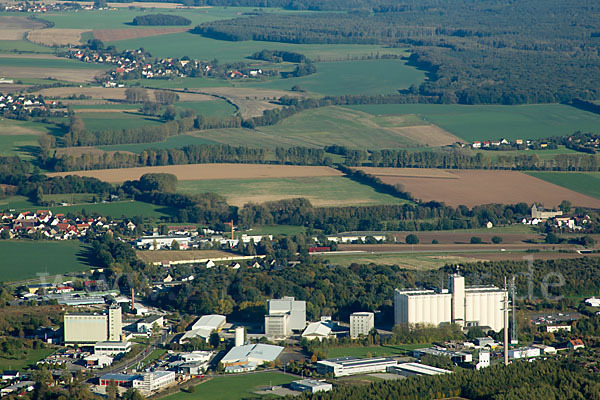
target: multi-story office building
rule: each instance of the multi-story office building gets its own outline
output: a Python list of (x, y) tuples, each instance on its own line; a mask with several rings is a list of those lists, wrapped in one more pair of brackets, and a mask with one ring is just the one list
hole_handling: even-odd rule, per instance
[(362, 335), (367, 336), (374, 327), (374, 313), (370, 312), (356, 312), (350, 315), (350, 338), (357, 338)]
[(291, 335), (292, 331), (301, 331), (305, 329), (306, 325), (306, 301), (297, 301), (292, 297), (285, 297), (281, 299), (273, 299), (269, 300), (267, 305), (268, 313), (265, 317), (265, 334), (269, 337), (285, 337)]

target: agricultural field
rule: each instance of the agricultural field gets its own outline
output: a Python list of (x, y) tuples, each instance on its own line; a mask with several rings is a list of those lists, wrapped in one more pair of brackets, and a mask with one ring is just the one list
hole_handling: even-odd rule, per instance
[(94, 177), (107, 182), (118, 183), (128, 180), (134, 180), (147, 173), (168, 173), (176, 175), (179, 181), (194, 180), (215, 180), (248, 179), (283, 178), (321, 177), (338, 176), (343, 175), (338, 171), (330, 167), (253, 164), (224, 164), (200, 164), (129, 168), (86, 171), (78, 171), (51, 173), (47, 176), (55, 176), (76, 175)]
[(258, 127), (254, 130), (242, 129), (218, 129), (195, 132), (191, 135), (213, 142), (234, 145), (267, 148), (299, 146), (320, 148), (325, 146), (342, 144), (351, 148), (367, 149), (384, 149), (442, 145), (454, 143), (461, 140), (449, 133), (414, 116), (375, 116), (362, 112), (352, 111), (342, 107), (325, 107), (305, 111), (285, 119), (272, 126)]
[(35, 29), (40, 29), (46, 26), (43, 22), (31, 20), (25, 16), (17, 15), (13, 13), (0, 13), (0, 40), (7, 40), (18, 41), (22, 40), (28, 31)]
[(136, 153), (140, 153), (145, 150), (150, 149), (163, 149), (180, 148), (189, 145), (214, 144), (219, 144), (219, 142), (198, 137), (194, 135), (189, 135), (180, 135), (169, 137), (164, 142), (156, 142), (135, 144), (109, 145), (99, 146), (96, 148), (106, 151), (123, 151)]
[(28, 121), (22, 121), (6, 119), (0, 119), (0, 155), (7, 156), (19, 155), (21, 158), (30, 159), (37, 152), (39, 136), (51, 133), (56, 133), (57, 129), (56, 126)]
[(527, 172), (527, 174), (551, 183), (600, 200), (600, 173), (596, 172)]
[(39, 241), (17, 240), (0, 241), (0, 252), (3, 258), (0, 268), (0, 281), (7, 282), (36, 278), (39, 273), (53, 275), (62, 274), (89, 269), (92, 265), (88, 263), (86, 246), (78, 241)]
[[(139, 216), (158, 219), (162, 217), (166, 217), (174, 213), (172, 209), (143, 202), (126, 200), (106, 203), (91, 203), (87, 201), (95, 196), (88, 194), (65, 194), (63, 195), (45, 195), (50, 200), (58, 202), (65, 199), (70, 205), (73, 200), (81, 202), (73, 204), (74, 205), (45, 207), (55, 213), (60, 213), (64, 214), (73, 213), (79, 213), (83, 211), (87, 214), (98, 213), (108, 217), (119, 218), (123, 216), (130, 218), (134, 216)], [(11, 197), (0, 199), (0, 210), (14, 209), (17, 211), (38, 210), (40, 207), (30, 202), (26, 197), (20, 196)]]
[(467, 142), (505, 138), (509, 140), (522, 139), (533, 139), (567, 135), (577, 131), (596, 131), (600, 123), (600, 115), (580, 110), (566, 105), (558, 104), (529, 105), (515, 106), (489, 105), (482, 106), (409, 104), (391, 105), (366, 105), (348, 106), (348, 108), (377, 115), (394, 115), (415, 114), (427, 121), (459, 137)]
[(183, 181), (178, 183), (178, 191), (182, 193), (203, 193), (208, 192), (220, 194), (226, 198), (229, 205), (242, 206), (248, 203), (263, 203), (269, 201), (302, 197), (308, 199), (314, 207), (343, 206), (371, 205), (388, 204), (403, 204), (407, 201), (389, 195), (377, 192), (369, 186), (363, 185), (341, 176), (316, 177), (317, 176), (293, 178), (229, 180), (207, 180)]
[[(302, 53), (315, 62), (326, 61), (342, 61), (351, 58), (370, 56), (379, 53), (384, 54), (407, 55), (406, 49), (396, 48), (389, 48), (379, 45), (324, 44), (298, 44), (255, 41), (222, 41), (204, 37), (200, 35), (185, 32), (137, 39), (107, 42), (107, 44), (114, 45), (121, 49), (138, 48), (142, 47), (156, 57), (174, 57), (179, 58), (187, 56), (193, 59), (208, 60), (218, 59), (221, 63), (241, 61), (247, 61), (247, 57), (263, 49), (274, 50), (282, 50)], [(177, 42), (177, 46), (172, 45)]]
[(349, 266), (354, 263), (359, 264), (368, 264), (372, 263), (380, 265), (397, 265), (406, 269), (420, 271), (434, 270), (442, 267), (447, 264), (460, 264), (475, 261), (465, 256), (436, 254), (436, 253), (426, 254), (395, 253), (383, 254), (371, 254), (371, 252), (348, 254), (336, 254), (333, 252), (325, 255), (320, 255), (315, 257), (327, 259), (332, 264), (344, 266)]
[(234, 376), (229, 376), (215, 377), (196, 386), (194, 393), (187, 393), (181, 392), (165, 397), (164, 400), (196, 400), (203, 399), (224, 400), (239, 400), (256, 397), (255, 391), (267, 389), (271, 386), (288, 384), (293, 381), (298, 380), (298, 376), (274, 372), (260, 372), (256, 373), (251, 373)]
[(0, 370), (26, 370), (30, 366), (35, 365), (36, 362), (45, 358), (54, 352), (54, 349), (32, 349), (27, 351), (27, 355), (23, 358), (16, 359), (12, 359), (4, 358), (0, 357)]
[(199, 115), (210, 117), (226, 117), (232, 115), (237, 111), (236, 107), (224, 100), (205, 101), (181, 101), (174, 104), (175, 109), (179, 112), (183, 110), (194, 110)]
[(289, 90), (296, 85), (308, 91), (326, 95), (364, 94), (368, 95), (385, 94), (395, 94), (401, 89), (405, 89), (414, 84), (419, 85), (425, 78), (424, 72), (407, 65), (405, 61), (400, 60), (387, 59), (383, 60), (347, 61), (316, 63), (317, 73), (301, 77), (269, 80), (264, 82), (251, 82), (242, 84), (249, 87)]
[(39, 55), (29, 54), (25, 57), (19, 57), (12, 54), (0, 54), (0, 67), (3, 77), (11, 79), (28, 78), (50, 78), (75, 82), (86, 82), (93, 81), (96, 76), (104, 73), (110, 67), (106, 65), (86, 63), (57, 57), (50, 55)]
[(452, 206), (465, 205), (471, 207), (477, 205), (493, 203), (511, 204), (521, 202), (530, 204), (537, 202), (549, 207), (556, 207), (563, 200), (569, 200), (575, 205), (594, 208), (600, 208), (600, 200), (550, 183), (526, 174), (515, 171), (473, 170), (450, 170), (398, 168), (396, 172), (389, 168), (380, 169), (367, 167), (361, 169), (370, 174), (380, 177), (384, 183), (395, 185), (399, 184), (416, 198), (426, 201), (434, 200), (443, 202)]
[(134, 128), (141, 126), (160, 125), (164, 123), (162, 119), (155, 117), (147, 116), (140, 113), (131, 111), (97, 110), (94, 112), (90, 110), (86, 110), (86, 112), (77, 112), (78, 116), (81, 117), (87, 130), (92, 131), (112, 130)]
[(25, 40), (0, 40), (0, 53), (18, 53), (16, 52), (25, 53), (52, 53), (52, 49), (44, 46), (29, 42)]

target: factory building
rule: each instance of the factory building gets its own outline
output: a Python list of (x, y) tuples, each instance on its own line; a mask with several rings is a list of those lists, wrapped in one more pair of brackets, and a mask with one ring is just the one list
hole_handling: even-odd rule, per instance
[(322, 381), (311, 379), (303, 379), (305, 380), (295, 381), (291, 382), (290, 387), (292, 390), (305, 392), (306, 391), (312, 393), (332, 391), (332, 384)]
[(418, 376), (431, 376), (451, 373), (452, 371), (447, 370), (423, 364), (417, 363), (411, 362), (413, 363), (401, 363), (387, 368), (387, 372), (396, 374), (407, 377)]
[(89, 344), (106, 341), (120, 341), (122, 336), (122, 319), (120, 306), (116, 305), (109, 306), (108, 314), (73, 313), (64, 315), (64, 339), (66, 344)]
[(365, 359), (360, 359), (352, 357), (345, 357), (341, 358), (330, 359), (317, 362), (317, 372), (322, 375), (332, 374), (335, 377), (347, 376), (359, 374), (363, 374), (381, 372), (385, 372), (387, 368), (398, 364), (397, 361), (390, 358), (380, 357)]
[(456, 273), (449, 276), (449, 289), (440, 291), (434, 290), (417, 289), (403, 290), (396, 289), (394, 297), (395, 317), (395, 324), (406, 325), (424, 324), (437, 326), (441, 324), (455, 323), (462, 327), (481, 326), (487, 326), (497, 332), (503, 328), (503, 301), (506, 291), (494, 286), (480, 286), (466, 287), (464, 277)]
[(182, 344), (192, 339), (192, 338), (199, 337), (203, 339), (208, 343), (210, 336), (213, 332), (220, 332), (223, 327), (226, 323), (226, 317), (222, 315), (211, 314), (202, 316), (194, 323), (189, 331), (188, 331), (180, 338), (179, 343)]
[(292, 331), (301, 331), (305, 329), (306, 325), (306, 301), (296, 301), (294, 297), (285, 297), (281, 299), (273, 299), (269, 300), (267, 306), (268, 312), (265, 318), (265, 334), (269, 337), (286, 337), (291, 335)]
[(284, 349), (284, 347), (265, 344), (249, 344), (245, 345), (234, 347), (221, 359), (221, 363), (224, 365), (226, 373), (236, 373), (252, 371), (264, 363), (275, 361), (279, 355)]
[(137, 389), (145, 393), (150, 393), (161, 389), (175, 382), (175, 372), (171, 371), (153, 371), (155, 372), (142, 373), (140, 377), (139, 377), (133, 381), (133, 388)]
[(121, 341), (102, 341), (94, 344), (94, 354), (99, 355), (112, 356), (117, 355), (131, 351), (131, 343), (127, 341), (119, 342)]
[(366, 337), (373, 328), (374, 330), (374, 313), (370, 312), (356, 312), (350, 315), (350, 338), (357, 338), (362, 335)]

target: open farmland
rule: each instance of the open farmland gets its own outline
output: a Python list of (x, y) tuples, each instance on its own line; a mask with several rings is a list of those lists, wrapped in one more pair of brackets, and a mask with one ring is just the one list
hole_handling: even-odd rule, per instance
[(395, 94), (401, 89), (406, 89), (412, 85), (421, 83), (425, 78), (424, 72), (408, 65), (402, 60), (389, 59), (391, 60), (371, 60), (330, 62), (314, 63), (317, 69), (316, 73), (304, 76), (270, 80), (262, 82), (252, 82), (244, 83), (245, 86), (288, 90), (297, 85), (308, 91), (328, 95), (363, 94), (371, 95), (384, 94)]
[(226, 198), (229, 205), (242, 206), (248, 203), (260, 203), (285, 199), (302, 197), (308, 199), (315, 207), (348, 206), (390, 204), (403, 204), (407, 201), (389, 195), (377, 192), (369, 186), (363, 185), (341, 176), (308, 176), (304, 177), (267, 179), (201, 180), (179, 182), (178, 191), (184, 193), (203, 193), (208, 192), (220, 194)]
[(4, 53), (7, 52), (11, 52), (42, 53), (52, 53), (52, 49), (33, 43), (29, 42), (25, 40), (4, 40), (0, 39), (0, 52)]
[(0, 40), (20, 40), (24, 38), (27, 32), (31, 30), (44, 28), (46, 24), (42, 22), (29, 19), (25, 16), (13, 15), (2, 15), (0, 18)]
[(51, 77), (55, 79), (76, 82), (82, 82), (93, 81), (95, 77), (104, 73), (108, 66), (97, 64), (86, 63), (57, 57), (50, 55), (29, 55), (21, 57), (2, 54), (0, 57), (0, 67), (3, 77), (10, 78), (47, 78)]
[(44, 135), (54, 131), (56, 127), (46, 124), (27, 121), (21, 121), (6, 119), (0, 120), (0, 155), (18, 155), (24, 158), (31, 158), (35, 150), (38, 146), (38, 139), (40, 135)]
[(563, 104), (547, 104), (514, 106), (492, 105), (445, 105), (423, 104), (391, 104), (387, 105), (368, 105), (346, 106), (352, 109), (378, 115), (392, 115), (415, 114), (468, 142), (505, 138), (509, 140), (546, 138), (552, 136), (561, 136), (570, 134), (578, 130), (585, 131), (597, 131), (600, 121), (600, 115), (584, 111)]
[(595, 198), (600, 200), (600, 173), (596, 172), (528, 172), (527, 174), (551, 183)]
[(36, 277), (40, 273), (46, 273), (53, 275), (85, 270), (92, 266), (88, 264), (85, 246), (78, 241), (42, 241), (11, 240), (7, 241), (0, 241), (0, 254), (2, 254), (2, 263), (0, 263), (0, 281), (16, 281)]
[[(274, 50), (282, 50), (302, 53), (312, 60), (317, 61), (342, 61), (347, 59), (372, 55), (376, 53), (387, 54), (406, 55), (406, 49), (398, 48), (390, 48), (380, 45), (328, 44), (303, 44), (279, 43), (256, 41), (223, 41), (204, 37), (200, 35), (185, 32), (166, 35), (136, 39), (116, 41), (107, 43), (122, 48), (137, 48), (142, 47), (156, 57), (175, 57), (179, 58), (187, 56), (193, 59), (206, 60), (218, 59), (222, 63), (228, 62), (243, 61), (250, 55), (263, 49)], [(192, 19), (187, 14), (183, 16)], [(98, 27), (99, 30), (105, 27)], [(177, 46), (172, 45), (177, 42)]]
[[(414, 176), (410, 175), (413, 169), (405, 168), (399, 168), (397, 174), (392, 174), (393, 169), (385, 168), (381, 176), (378, 168), (360, 168), (365, 172), (377, 176), (385, 183), (393, 185), (399, 184), (416, 198), (426, 201), (440, 201), (452, 206), (465, 205), (471, 207), (477, 205), (493, 203), (500, 203), (509, 204), (523, 202), (530, 204), (535, 202), (540, 203), (547, 207), (556, 207), (563, 200), (568, 200), (577, 206), (600, 208), (600, 199), (596, 199), (533, 177), (523, 173), (515, 171), (469, 170), (450, 170), (442, 171), (435, 169), (414, 169)], [(438, 176), (423, 176), (424, 173), (439, 174)]]
[(97, 131), (135, 128), (140, 126), (159, 125), (164, 122), (160, 118), (147, 116), (136, 112), (117, 110), (104, 110), (101, 112), (94, 112), (86, 109), (85, 112), (78, 112), (78, 114), (82, 119), (86, 127), (90, 131)]
[(57, 45), (57, 46), (78, 45), (81, 43), (82, 35), (90, 30), (80, 29), (53, 29), (41, 29), (30, 31), (27, 35), (27, 40), (36, 43), (48, 46), (52, 46)]
[(213, 143), (267, 148), (299, 146), (312, 147), (321, 147), (329, 145), (344, 145), (351, 148), (384, 149), (429, 146), (454, 143), (460, 139), (428, 123), (413, 115), (376, 117), (367, 113), (352, 111), (342, 107), (324, 107), (305, 111), (287, 118), (272, 126), (258, 127), (254, 130), (242, 129), (218, 129), (195, 132), (193, 135)]
[[(140, 153), (145, 150), (150, 149), (163, 149), (180, 148), (188, 145), (219, 144), (218, 142), (191, 135), (180, 135), (168, 137), (164, 142), (157, 142), (134, 144), (110, 145), (98, 146), (97, 149), (105, 151), (114, 151)], [(71, 149), (77, 149), (77, 147), (72, 147)]]
[[(126, 88), (83, 87), (57, 87), (55, 88), (48, 88), (40, 90), (35, 94), (40, 94), (48, 98), (57, 98), (74, 96), (77, 97), (82, 95), (91, 97), (94, 99), (102, 99), (112, 101), (120, 101), (125, 99), (125, 94)], [(195, 102), (206, 101), (215, 101), (215, 97), (199, 93), (177, 93), (179, 97), (180, 101), (191, 101)], [(154, 95), (154, 90), (148, 89), (148, 95), (152, 98)], [(92, 65), (87, 63), (77, 62), (77, 64), (86, 65)]]
[(323, 177), (332, 176), (342, 176), (340, 172), (332, 168), (317, 166), (266, 165), (262, 164), (224, 164), (201, 164), (146, 167), (82, 171), (61, 172), (48, 174), (48, 176), (59, 176), (74, 175), (94, 177), (107, 182), (116, 183), (137, 179), (147, 173), (168, 173), (176, 175), (179, 181), (192, 180), (251, 179), (278, 178)]
[(122, 40), (135, 39), (152, 36), (157, 36), (167, 34), (183, 32), (187, 31), (190, 27), (183, 27), (181, 28), (157, 28), (135, 29), (99, 29), (92, 32), (94, 37), (104, 42)]

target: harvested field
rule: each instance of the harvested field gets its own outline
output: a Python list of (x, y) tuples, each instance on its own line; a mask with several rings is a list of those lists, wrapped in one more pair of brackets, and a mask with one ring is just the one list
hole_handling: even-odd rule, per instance
[[(600, 208), (600, 199), (596, 199), (533, 177), (517, 171), (465, 170), (446, 170), (445, 172), (456, 177), (452, 179), (446, 176), (440, 178), (407, 175), (407, 169), (399, 169), (398, 174), (393, 174), (393, 169), (385, 168), (383, 174), (379, 174), (377, 168), (364, 168), (371, 174), (377, 176), (385, 183), (393, 185), (399, 184), (416, 198), (425, 201), (440, 201), (452, 206), (465, 205), (471, 207), (477, 205), (496, 203), (512, 204), (522, 202), (529, 204), (540, 203), (549, 208), (558, 206), (562, 200), (571, 201), (573, 205), (594, 208)], [(436, 174), (440, 171), (435, 169), (422, 170), (418, 169), (415, 174), (427, 173)]]
[(23, 39), (28, 31), (44, 28), (46, 26), (43, 22), (34, 21), (22, 16), (0, 16), (0, 40), (19, 40)]
[(182, 28), (159, 28), (115, 29), (107, 29), (95, 30), (92, 32), (94, 37), (104, 42), (131, 39), (175, 33), (184, 32), (189, 30), (189, 27), (184, 27)]
[(387, 176), (404, 177), (426, 178), (449, 179), (459, 179), (459, 177), (448, 171), (440, 169), (414, 168), (388, 168), (366, 167), (362, 167), (359, 169), (369, 174), (375, 175), (379, 177)]
[(342, 176), (340, 172), (332, 168), (326, 167), (312, 166), (267, 165), (261, 164), (194, 164), (190, 165), (180, 165), (153, 167), (144, 167), (85, 171), (76, 171), (47, 174), (51, 176), (77, 175), (97, 178), (104, 181), (117, 183), (137, 179), (147, 173), (168, 173), (176, 175), (179, 180), (205, 180), (238, 179), (283, 178), (317, 177), (326, 176)]
[(507, 244), (503, 243), (499, 244), (429, 244), (420, 243), (415, 245), (401, 244), (376, 244), (372, 245), (356, 244), (342, 244), (338, 245), (338, 251), (363, 251), (383, 254), (388, 253), (418, 253), (447, 252), (451, 254), (465, 252), (471, 253), (478, 252), (500, 252), (502, 248), (506, 251), (520, 251), (524, 252), (528, 249), (536, 249), (542, 251), (556, 251), (560, 249), (575, 249), (577, 246), (570, 244), (545, 244), (521, 243)]
[(137, 257), (141, 260), (147, 263), (163, 262), (202, 259), (213, 259), (233, 257), (240, 256), (236, 254), (218, 250), (160, 250), (156, 251), (136, 251)]
[(7, 77), (14, 78), (50, 78), (58, 80), (73, 82), (78, 82), (82, 83), (95, 81), (95, 77), (104, 74), (105, 71), (101, 69), (80, 69), (58, 68), (46, 68), (24, 67), (2, 67), (2, 74)]
[[(117, 101), (121, 101), (125, 99), (125, 94), (126, 88), (115, 88), (93, 87), (59, 87), (44, 89), (35, 93), (50, 98), (68, 97), (73, 95), (77, 96), (81, 95), (90, 96), (94, 99), (100, 99)], [(181, 101), (213, 101), (216, 99), (212, 96), (198, 93), (178, 93), (177, 93)], [(150, 96), (154, 96), (154, 91), (148, 88), (148, 92)]]
[(520, 261), (532, 259), (533, 260), (544, 260), (567, 259), (577, 259), (591, 257), (600, 257), (600, 254), (586, 254), (584, 255), (576, 253), (548, 252), (533, 253), (513, 252), (503, 252), (499, 253), (456, 254), (457, 256), (474, 259), (471, 261)]
[(249, 88), (231, 87), (218, 87), (214, 88), (205, 88), (198, 92), (211, 95), (215, 95), (226, 99), (238, 106), (242, 117), (246, 118), (264, 115), (263, 111), (270, 109), (281, 108), (281, 106), (271, 102), (283, 96), (289, 96), (304, 97), (304, 95), (281, 90), (270, 90)]
[(41, 29), (30, 31), (27, 35), (27, 39), (32, 42), (48, 46), (52, 46), (56, 45), (60, 46), (73, 45), (79, 45), (81, 42), (81, 38), (82, 34), (90, 31), (83, 29), (60, 29), (53, 28), (49, 29)]

